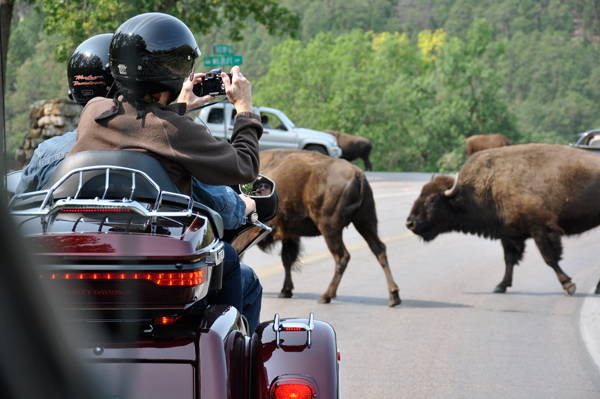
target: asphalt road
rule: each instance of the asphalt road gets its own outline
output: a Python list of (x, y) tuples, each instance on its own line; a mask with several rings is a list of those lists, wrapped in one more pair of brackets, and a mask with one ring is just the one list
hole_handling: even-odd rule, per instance
[(600, 277), (598, 254), (600, 228), (577, 237), (564, 239), (564, 256), (561, 265), (578, 286), (574, 297), (566, 297), (554, 273), (543, 261), (532, 241), (528, 241), (524, 259), (514, 273), (513, 285), (506, 294), (493, 294), (492, 290), (502, 278), (504, 271), (503, 253), (499, 242), (456, 233), (445, 234), (426, 244), (407, 230), (404, 224), (413, 202), (430, 176), (421, 174), (370, 173), (368, 177), (374, 191), (378, 214), (380, 238), (386, 243), (389, 262), (403, 302), (397, 308), (389, 308), (387, 288), (383, 272), (364, 241), (351, 225), (345, 232), (344, 239), (352, 257), (338, 290), (338, 297), (329, 304), (318, 304), (317, 300), (333, 278), (334, 262), (321, 237), (303, 239), (304, 249), (301, 266), (293, 275), (295, 290), (292, 299), (277, 298), (284, 282), (278, 247), (269, 255), (253, 247), (243, 260), (255, 268), (264, 287), (261, 320), (272, 320), (276, 312), (282, 317), (306, 317), (313, 311), (315, 318), (329, 323), (335, 328), (341, 353), (342, 395), (344, 399), (388, 398), (600, 398), (600, 392), (600, 330), (600, 296), (591, 295)]

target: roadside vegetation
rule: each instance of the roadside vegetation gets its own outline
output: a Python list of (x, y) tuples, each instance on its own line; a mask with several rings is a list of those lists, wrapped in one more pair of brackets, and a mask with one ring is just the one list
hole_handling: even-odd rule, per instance
[[(328, 129), (369, 137), (374, 143), (372, 157), (375, 171), (453, 171), (464, 162), (464, 140), (472, 134), (502, 133), (515, 143), (540, 142), (564, 144), (575, 141), (576, 134), (600, 126), (600, 56), (597, 44), (600, 39), (599, 0), (583, 1), (446, 0), (442, 1), (408, 0), (280, 0), (277, 8), (289, 23), (273, 24), (274, 16), (257, 22), (252, 16), (244, 18), (247, 26), (237, 32), (218, 9), (221, 26), (206, 29), (197, 38), (203, 56), (213, 55), (212, 44), (233, 44), (235, 55), (243, 55), (243, 74), (251, 79), (256, 104), (281, 109), (299, 126), (321, 130)], [(66, 96), (66, 64), (62, 61), (80, 38), (70, 36), (68, 24), (73, 22), (77, 10), (67, 13), (44, 2), (16, 2), (8, 58), (6, 89), (9, 141), (7, 146), (12, 154), (28, 128), (28, 106), (38, 99)], [(108, 26), (88, 18), (89, 35), (107, 31)], [(157, 8), (163, 2), (142, 1), (144, 6)], [(87, 1), (87, 7), (99, 2)], [(205, 68), (199, 61), (196, 69)]]

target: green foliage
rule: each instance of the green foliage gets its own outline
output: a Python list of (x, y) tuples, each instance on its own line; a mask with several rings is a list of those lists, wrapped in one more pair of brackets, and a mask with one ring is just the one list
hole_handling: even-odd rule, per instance
[(6, 108), (7, 154), (9, 158), (13, 158), (16, 150), (25, 134), (29, 131), (29, 106), (37, 100), (61, 97), (66, 97), (68, 89), (66, 73), (66, 67), (56, 61), (53, 50), (59, 39), (46, 36), (41, 30), (41, 22), (43, 17), (35, 13), (31, 13), (20, 21), (14, 21), (14, 26), (10, 41), (6, 82), (5, 103)]
[(209, 0), (186, 1), (182, 0), (130, 0), (125, 2), (118, 0), (40, 0), (42, 9), (45, 14), (44, 28), (47, 33), (60, 35), (64, 40), (60, 41), (56, 47), (56, 53), (60, 61), (67, 61), (71, 53), (79, 43), (96, 34), (115, 31), (128, 18), (146, 12), (161, 12), (175, 16), (187, 24), (194, 33), (204, 34), (227, 23), (231, 40), (238, 41), (242, 39), (242, 31), (246, 26), (247, 20), (251, 18), (258, 23), (264, 26), (269, 34), (295, 35), (300, 20), (297, 15), (280, 6), (277, 0), (254, 0), (248, 1), (226, 0), (217, 1)]
[(254, 98), (256, 103), (283, 109), (298, 125), (321, 130), (330, 129), (366, 136), (374, 142), (373, 154), (375, 170), (398, 170), (449, 171), (456, 170), (464, 160), (464, 140), (472, 134), (502, 133), (514, 139), (518, 136), (506, 100), (501, 94), (502, 78), (493, 67), (503, 58), (491, 37), (491, 27), (482, 20), (477, 20), (469, 34), (467, 43), (455, 37), (445, 43), (443, 32), (424, 32), (419, 41), (420, 48), (410, 43), (406, 35), (357, 31), (334, 38), (332, 34), (319, 34), (304, 47), (298, 40), (289, 40), (273, 49), (273, 60), (269, 66), (269, 72), (257, 83)]
[[(575, 140), (576, 133), (600, 127), (598, 108), (600, 101), (600, 0), (282, 0), (224, 1), (202, 0), (195, 2), (176, 0), (40, 0), (36, 3), (43, 16), (16, 11), (22, 18), (14, 20), (7, 71), (7, 119), (11, 134), (8, 142), (18, 142), (27, 129), (25, 111), (34, 100), (65, 95), (64, 64), (58, 64), (44, 46), (57, 44), (61, 61), (65, 60), (78, 43), (96, 33), (113, 31), (130, 16), (147, 11), (167, 12), (179, 17), (197, 34), (198, 43), (204, 56), (211, 55), (213, 43), (234, 44), (234, 53), (244, 56), (243, 72), (253, 84), (256, 102), (283, 109), (299, 125), (321, 129), (330, 128), (370, 137), (375, 143), (374, 159), (377, 170), (454, 170), (464, 159), (462, 148), (465, 137), (480, 133), (504, 133), (514, 141), (564, 143)], [(43, 23), (51, 36), (37, 34)], [(298, 40), (285, 40), (287, 32)], [(37, 61), (38, 71), (34, 73), (33, 58)], [(46, 78), (37, 78), (42, 69)], [(435, 36), (445, 31), (446, 37)]]

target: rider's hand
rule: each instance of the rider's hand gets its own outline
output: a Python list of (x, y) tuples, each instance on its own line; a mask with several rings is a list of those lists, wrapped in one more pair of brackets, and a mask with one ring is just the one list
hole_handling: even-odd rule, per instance
[(222, 72), (221, 75), (226, 91), (227, 96), (229, 100), (235, 107), (238, 113), (245, 112), (254, 112), (252, 106), (252, 98), (250, 82), (241, 74), (239, 66), (234, 66), (231, 70), (232, 78), (231, 82), (227, 73)]
[(247, 216), (251, 213), (256, 211), (256, 205), (255, 201), (251, 198), (242, 194), (240, 194), (241, 199), (244, 201), (246, 208), (245, 214)]
[(203, 73), (196, 73), (193, 80), (188, 80), (184, 82), (181, 92), (178, 98), (177, 97), (177, 102), (183, 102), (187, 104), (187, 109), (188, 111), (197, 107), (201, 105), (210, 102), (216, 98), (213, 96), (208, 96), (198, 97), (193, 93), (193, 89), (194, 83), (199, 83), (203, 77), (207, 74)]

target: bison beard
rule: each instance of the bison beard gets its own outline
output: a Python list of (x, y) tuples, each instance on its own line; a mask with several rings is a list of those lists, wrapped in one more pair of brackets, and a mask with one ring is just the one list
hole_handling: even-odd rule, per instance
[[(260, 173), (274, 180), (279, 200), (278, 215), (268, 224), (277, 226), (258, 246), (265, 251), (276, 241), (282, 241), (281, 257), (285, 270), (285, 279), (280, 297), (291, 298), (293, 285), (290, 271), (301, 253), (300, 237), (323, 235), (336, 263), (335, 274), (327, 290), (320, 298), (320, 302), (329, 303), (332, 298), (336, 298), (337, 289), (350, 257), (342, 239), (343, 228), (352, 223), (367, 242), (384, 270), (388, 286), (390, 307), (400, 304), (399, 289), (393, 279), (388, 263), (385, 246), (377, 236), (377, 219), (372, 191), (363, 172), (357, 167), (344, 160), (336, 160), (324, 155), (306, 151), (274, 149), (260, 152), (261, 169)], [(251, 231), (236, 240), (235, 247), (241, 247), (256, 235), (257, 231)]]
[[(493, 239), (500, 239), (504, 250), (506, 271), (503, 279), (493, 291), (503, 293), (512, 283), (513, 268), (523, 258), (526, 238), (533, 238), (544, 260), (555, 272), (567, 295), (573, 295), (576, 289), (575, 285), (559, 266), (562, 253), (561, 236), (579, 234), (600, 225), (600, 204), (597, 200), (600, 196), (600, 156), (581, 150), (560, 146), (540, 144), (530, 144), (487, 150), (476, 154), (462, 167), (456, 179), (446, 176), (439, 176), (424, 186), (419, 197), (415, 202), (406, 223), (407, 227), (426, 241), (433, 240), (438, 234), (454, 231), (478, 235)], [(600, 281), (595, 292), (600, 294)]]

